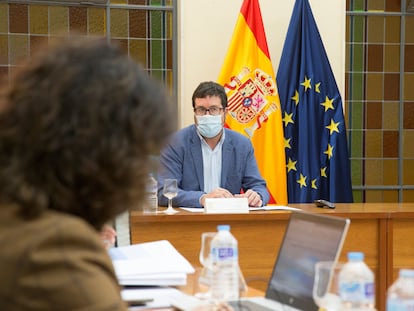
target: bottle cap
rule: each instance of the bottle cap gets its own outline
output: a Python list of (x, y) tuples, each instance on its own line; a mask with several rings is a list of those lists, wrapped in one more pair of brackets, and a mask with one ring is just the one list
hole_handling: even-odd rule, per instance
[(399, 274), (400, 277), (414, 277), (414, 269), (400, 269)]
[(364, 253), (360, 252), (348, 252), (348, 255), (347, 253), (348, 260), (353, 261), (360, 261), (364, 260)]
[(230, 231), (230, 225), (218, 225), (217, 227), (218, 231)]

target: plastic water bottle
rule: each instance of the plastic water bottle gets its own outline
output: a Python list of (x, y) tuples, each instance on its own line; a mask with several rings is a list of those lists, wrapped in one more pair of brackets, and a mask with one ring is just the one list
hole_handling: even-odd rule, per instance
[(218, 301), (237, 300), (239, 297), (239, 276), (238, 253), (238, 243), (234, 236), (230, 232), (230, 225), (220, 225), (217, 227), (218, 232), (212, 240), (211, 245), (212, 274), (211, 285), (211, 293), (213, 301)]
[(387, 311), (410, 311), (414, 310), (414, 270), (410, 269), (401, 269), (399, 272), (399, 278), (392, 284), (388, 290), (387, 301)]
[(342, 310), (375, 310), (375, 293), (374, 274), (364, 262), (364, 254), (361, 252), (348, 252), (348, 261), (343, 267), (339, 274), (339, 288), (342, 305)]
[(156, 213), (158, 208), (158, 186), (157, 182), (152, 173), (150, 173), (147, 180), (146, 187), (146, 200), (145, 204), (144, 209), (143, 208), (144, 213)]

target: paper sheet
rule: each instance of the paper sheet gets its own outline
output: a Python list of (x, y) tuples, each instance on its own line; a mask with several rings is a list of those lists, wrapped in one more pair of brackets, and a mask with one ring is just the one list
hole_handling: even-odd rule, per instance
[(204, 213), (204, 208), (197, 208), (185, 207), (181, 207), (179, 208), (189, 212), (198, 213)]
[(290, 207), (289, 206), (277, 205), (266, 205), (268, 206), (258, 207), (252, 207), (248, 209), (251, 211), (263, 211), (278, 210), (295, 211), (299, 211), (302, 209)]
[(153, 301), (147, 303), (143, 306), (131, 306), (127, 309), (132, 310), (144, 310), (159, 308), (163, 308), (170, 307), (178, 301), (191, 305), (202, 303), (198, 299), (192, 296), (187, 295), (180, 291), (176, 289), (167, 287), (155, 287), (153, 288), (131, 288), (123, 289), (121, 293), (122, 297), (125, 301), (140, 300), (148, 298), (153, 299)]
[[(296, 211), (300, 211), (301, 209), (287, 206), (279, 205), (266, 205), (268, 206), (258, 207), (251, 207), (250, 206), (249, 211), (266, 211), (277, 210)], [(179, 207), (182, 209), (189, 212), (198, 213), (204, 213), (204, 208), (195, 208), (183, 207)]]

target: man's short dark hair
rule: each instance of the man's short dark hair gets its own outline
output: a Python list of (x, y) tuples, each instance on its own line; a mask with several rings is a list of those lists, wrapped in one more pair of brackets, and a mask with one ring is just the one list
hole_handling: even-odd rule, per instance
[(221, 101), (222, 107), (225, 108), (227, 107), (227, 96), (225, 90), (223, 86), (215, 82), (211, 81), (208, 81), (200, 83), (193, 93), (192, 100), (192, 105), (194, 109), (195, 107), (195, 99), (198, 98), (204, 98), (208, 97), (215, 96), (219, 97)]

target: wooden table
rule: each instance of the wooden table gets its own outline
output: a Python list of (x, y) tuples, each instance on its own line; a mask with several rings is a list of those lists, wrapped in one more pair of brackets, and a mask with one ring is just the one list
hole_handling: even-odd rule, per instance
[(414, 268), (414, 203), (401, 204), (395, 207), (387, 224), (387, 234), (389, 250), (387, 259), (388, 267), (387, 271), (389, 271), (388, 280), (394, 281), (398, 277), (398, 273), (401, 268)]
[[(230, 224), (232, 232), (239, 242), (239, 259), (241, 268), (249, 286), (264, 291), (271, 273), (282, 239), (290, 212), (284, 211), (257, 211), (246, 214), (215, 214), (193, 213), (177, 209), (181, 212), (172, 215), (168, 215), (160, 213), (155, 215), (143, 214), (137, 211), (132, 211), (130, 219), (131, 229), (131, 242), (136, 243), (165, 239), (170, 241), (184, 257), (188, 259), (194, 266), (199, 266), (199, 252), (202, 232), (215, 231), (218, 224)], [(345, 242), (340, 260), (346, 262), (346, 252), (351, 251), (363, 251), (367, 263), (376, 274), (377, 309), (381, 311), (385, 309), (386, 290), (396, 277), (400, 268), (414, 268), (414, 203), (355, 203), (353, 204), (338, 204), (335, 210), (317, 208), (312, 204), (293, 204), (288, 206), (297, 207), (307, 212), (328, 214), (351, 219), (351, 225)]]

